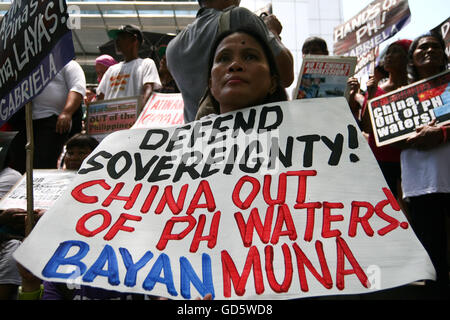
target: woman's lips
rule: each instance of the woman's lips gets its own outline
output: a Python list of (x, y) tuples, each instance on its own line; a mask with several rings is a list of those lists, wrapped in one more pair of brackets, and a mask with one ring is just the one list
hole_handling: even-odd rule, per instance
[(226, 84), (234, 85), (235, 84), (241, 84), (246, 82), (245, 80), (239, 77), (233, 77), (229, 78), (226, 82)]

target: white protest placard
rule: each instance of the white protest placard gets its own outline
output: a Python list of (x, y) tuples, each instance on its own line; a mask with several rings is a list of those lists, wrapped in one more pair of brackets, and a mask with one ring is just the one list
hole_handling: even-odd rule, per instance
[(288, 299), (314, 296), (365, 293), (391, 288), (423, 279), (434, 279), (435, 273), (430, 260), (388, 188), (370, 148), (360, 132), (344, 98), (318, 98), (270, 104), (246, 109), (178, 126), (164, 128), (123, 130), (107, 136), (84, 162), (72, 184), (56, 203), (40, 220), (31, 234), (15, 252), (14, 257), (34, 274), (48, 281), (76, 283), (119, 291), (149, 294), (176, 299), (189, 299), (211, 293), (215, 299)]
[(128, 129), (132, 127), (136, 121), (139, 107), (139, 97), (128, 97), (106, 100), (102, 100), (90, 103), (87, 109), (86, 130), (88, 134), (100, 141), (113, 132), (120, 130)]
[(164, 127), (174, 125), (179, 125), (184, 123), (184, 118), (183, 114), (184, 110), (184, 104), (181, 93), (163, 93), (153, 92), (132, 128), (145, 128)]
[(305, 55), (302, 62), (302, 66), (300, 70), (296, 88), (293, 95), (294, 99), (334, 97), (344, 96), (347, 85), (348, 78), (353, 75), (356, 64), (356, 57), (335, 56), (313, 55)]
[[(63, 193), (70, 184), (76, 175), (76, 171), (51, 169), (33, 169), (33, 190), (34, 208), (48, 210)], [(26, 210), (27, 206), (26, 179), (26, 175), (23, 175), (22, 177), (8, 193), (4, 196), (0, 202), (0, 210), (4, 210), (10, 208), (20, 208)]]

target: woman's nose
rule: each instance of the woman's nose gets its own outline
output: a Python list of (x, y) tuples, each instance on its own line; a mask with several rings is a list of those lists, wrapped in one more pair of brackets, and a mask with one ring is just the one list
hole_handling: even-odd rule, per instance
[(242, 63), (238, 60), (236, 59), (232, 61), (229, 66), (229, 71), (242, 71), (243, 69)]

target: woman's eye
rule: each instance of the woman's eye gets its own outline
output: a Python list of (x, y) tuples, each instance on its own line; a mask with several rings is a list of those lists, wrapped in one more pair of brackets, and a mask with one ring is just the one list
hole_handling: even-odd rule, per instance
[(256, 55), (252, 54), (247, 54), (245, 58), (247, 61), (256, 60), (257, 60), (258, 57)]
[(229, 59), (229, 55), (225, 54), (223, 54), (221, 55), (216, 58), (216, 62), (225, 62), (229, 61), (230, 57)]

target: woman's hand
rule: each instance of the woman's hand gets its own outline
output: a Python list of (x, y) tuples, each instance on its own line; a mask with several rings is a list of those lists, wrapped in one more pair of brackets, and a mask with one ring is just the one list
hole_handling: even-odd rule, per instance
[(283, 28), (280, 21), (279, 21), (275, 15), (271, 14), (263, 17), (263, 21), (264, 21), (268, 29), (274, 34), (279, 37)]
[(368, 80), (366, 85), (367, 87), (368, 98), (369, 100), (373, 98), (375, 96), (378, 86), (378, 80), (374, 75), (370, 75), (372, 76), (369, 76), (369, 80)]
[(435, 125), (437, 119), (435, 119), (427, 125), (421, 126), (416, 129), (416, 134), (411, 137), (406, 139), (406, 141), (411, 147), (419, 149), (426, 150), (431, 149), (439, 145), (443, 141), (443, 136), (441, 128)]
[(360, 84), (357, 78), (353, 77), (350, 77), (347, 82), (347, 85), (349, 89), (349, 93), (350, 97), (354, 97), (358, 92), (359, 94), (360, 88)]
[(15, 231), (19, 231), (23, 232), (25, 225), (25, 219), (27, 215), (27, 211), (23, 209), (17, 208), (8, 208), (0, 213), (0, 225), (4, 225), (10, 228)]

